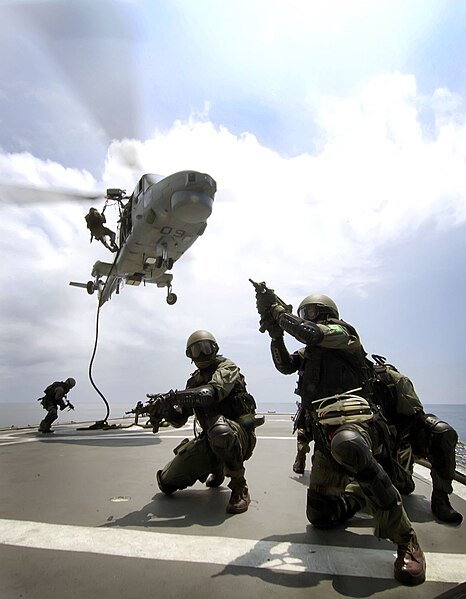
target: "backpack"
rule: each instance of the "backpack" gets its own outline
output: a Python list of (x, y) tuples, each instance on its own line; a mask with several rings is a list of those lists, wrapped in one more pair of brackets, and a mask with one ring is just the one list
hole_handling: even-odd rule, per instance
[(45, 407), (44, 403), (46, 399), (51, 398), (49, 399), (55, 400), (55, 390), (59, 387), (61, 387), (65, 390), (64, 397), (65, 398), (68, 392), (66, 382), (56, 381), (48, 385), (44, 390), (44, 395), (36, 400), (42, 402), (43, 406)]
[(380, 408), (388, 423), (393, 424), (396, 420), (396, 414), (398, 398), (396, 384), (396, 378), (393, 377), (393, 372), (399, 373), (398, 369), (394, 366), (386, 362), (386, 358), (376, 354), (372, 354), (375, 364), (371, 363), (372, 367), (372, 382), (373, 400)]

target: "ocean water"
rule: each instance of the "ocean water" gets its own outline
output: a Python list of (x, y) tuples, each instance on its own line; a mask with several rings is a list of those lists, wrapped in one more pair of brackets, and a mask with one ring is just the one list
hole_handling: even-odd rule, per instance
[[(430, 413), (447, 422), (457, 431), (459, 439), (466, 442), (466, 404), (437, 404), (433, 405), (425, 404), (424, 407), (426, 413)], [(269, 411), (275, 411), (278, 413), (287, 413), (294, 414), (296, 410), (296, 405), (291, 403), (266, 403), (258, 406), (258, 411), (266, 412)]]
[[(39, 402), (25, 403), (0, 403), (0, 428), (37, 426), (45, 414)], [(434, 404), (436, 405), (424, 405), (426, 413), (431, 413), (451, 424), (458, 433), (459, 438), (466, 443), (466, 404)], [(101, 420), (105, 417), (106, 411), (104, 403), (97, 400), (96, 404), (76, 404), (75, 412), (64, 411), (59, 413), (59, 419), (57, 423), (82, 422)], [(258, 412), (263, 413), (272, 412), (288, 414), (294, 414), (296, 410), (296, 404), (292, 402), (286, 403), (259, 403)], [(110, 418), (121, 418), (130, 407), (120, 404), (112, 404)], [(290, 420), (290, 433), (292, 428), (291, 419)]]

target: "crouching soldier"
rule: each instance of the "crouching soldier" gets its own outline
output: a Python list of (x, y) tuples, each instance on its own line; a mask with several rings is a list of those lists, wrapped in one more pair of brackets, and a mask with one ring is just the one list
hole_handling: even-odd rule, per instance
[(57, 381), (49, 385), (44, 391), (45, 395), (37, 400), (42, 402), (43, 409), (47, 410), (47, 414), (40, 424), (38, 430), (42, 433), (54, 433), (51, 429), (51, 425), (58, 417), (58, 407), (61, 411), (67, 408), (74, 410), (74, 406), (70, 402), (66, 400), (68, 392), (74, 387), (76, 383), (75, 379), (70, 377), (63, 382)]
[(203, 431), (194, 439), (185, 441), (175, 449), (175, 458), (155, 474), (161, 492), (168, 494), (192, 486), (196, 481), (205, 482), (207, 487), (219, 487), (226, 476), (230, 478), (231, 495), (226, 509), (227, 513), (236, 514), (247, 511), (250, 500), (248, 486), (245, 477), (244, 462), (251, 457), (256, 442), (255, 427), (263, 422), (255, 414), (256, 405), (253, 397), (247, 392), (245, 380), (238, 367), (230, 360), (218, 354), (219, 347), (213, 334), (202, 329), (192, 333), (187, 341), (186, 354), (198, 367), (188, 380), (185, 390), (173, 391), (159, 395), (147, 395), (154, 400), (149, 412), (156, 431), (161, 417), (177, 428), (183, 425), (194, 414)]
[[(264, 284), (254, 283), (256, 291), (256, 305), (261, 318), (261, 330), (266, 330), (270, 335), (272, 360), (279, 373), (288, 375), (298, 372), (297, 392), (300, 396), (305, 410), (305, 421), (313, 431), (314, 447), (307, 498), (306, 515), (311, 524), (318, 528), (330, 528), (345, 523), (361, 509), (369, 508), (374, 517), (375, 533), (378, 537), (389, 539), (397, 545), (397, 557), (394, 564), (394, 578), (403, 584), (415, 585), (424, 583), (426, 569), (425, 558), (412, 525), (402, 505), (401, 496), (378, 460), (382, 459), (383, 438), (380, 433), (377, 415), (370, 402), (369, 370), (366, 364), (366, 354), (354, 327), (340, 319), (337, 304), (328, 296), (316, 294), (305, 297), (299, 306), (297, 315)], [(290, 355), (284, 341), (285, 331), (304, 346)]]
[(450, 425), (431, 414), (426, 414), (412, 382), (408, 377), (398, 371), (393, 365), (386, 363), (385, 358), (372, 353), (375, 364), (374, 368), (375, 372), (374, 391), (376, 400), (380, 405), (389, 425), (395, 433), (395, 460), (402, 468), (401, 477), (394, 483), (402, 494), (410, 494), (416, 486), (412, 476), (415, 458), (424, 458), (430, 462), (432, 483), (431, 510), (438, 520), (452, 524), (460, 524), (464, 517), (451, 506), (449, 496), (453, 491), (452, 482), (456, 467), (455, 449), (458, 439), (457, 433)]

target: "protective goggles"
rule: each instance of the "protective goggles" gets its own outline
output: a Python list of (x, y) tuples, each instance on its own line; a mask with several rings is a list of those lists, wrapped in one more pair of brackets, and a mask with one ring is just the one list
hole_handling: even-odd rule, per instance
[(186, 350), (186, 354), (189, 358), (193, 359), (197, 359), (201, 354), (205, 355), (209, 355), (215, 352), (215, 347), (212, 341), (206, 340), (201, 340), (193, 344)]
[(303, 306), (298, 310), (298, 314), (301, 319), (313, 321), (317, 318), (320, 313), (320, 306), (317, 304), (308, 304)]

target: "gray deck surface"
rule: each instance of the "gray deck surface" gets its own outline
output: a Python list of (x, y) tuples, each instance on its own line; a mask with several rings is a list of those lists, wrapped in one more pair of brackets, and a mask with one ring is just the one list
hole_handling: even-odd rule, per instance
[[(247, 513), (229, 516), (225, 511), (230, 491), (226, 486), (211, 490), (200, 484), (167, 497), (159, 492), (153, 474), (173, 456), (172, 449), (185, 437), (192, 437), (192, 424), (182, 429), (162, 429), (158, 435), (137, 427), (106, 431), (76, 430), (76, 425), (57, 425), (53, 435), (43, 436), (31, 429), (0, 431), (0, 599), (25, 598), (123, 598), (161, 597), (256, 598), (333, 597), (434, 598), (456, 589), (455, 599), (466, 596), (462, 583), (466, 580), (466, 526), (454, 527), (435, 522), (429, 509), (430, 483), (427, 470), (416, 465), (416, 491), (404, 501), (427, 558), (427, 583), (413, 588), (400, 586), (392, 577), (395, 546), (372, 535), (371, 517), (360, 512), (345, 528), (329, 531), (315, 530), (305, 519), (305, 503), (309, 471), (298, 477), (291, 470), (297, 440), (292, 435), (289, 415), (268, 414), (265, 425), (257, 429), (258, 444), (246, 470), (252, 501)], [(466, 516), (466, 487), (456, 482), (452, 504)]]

